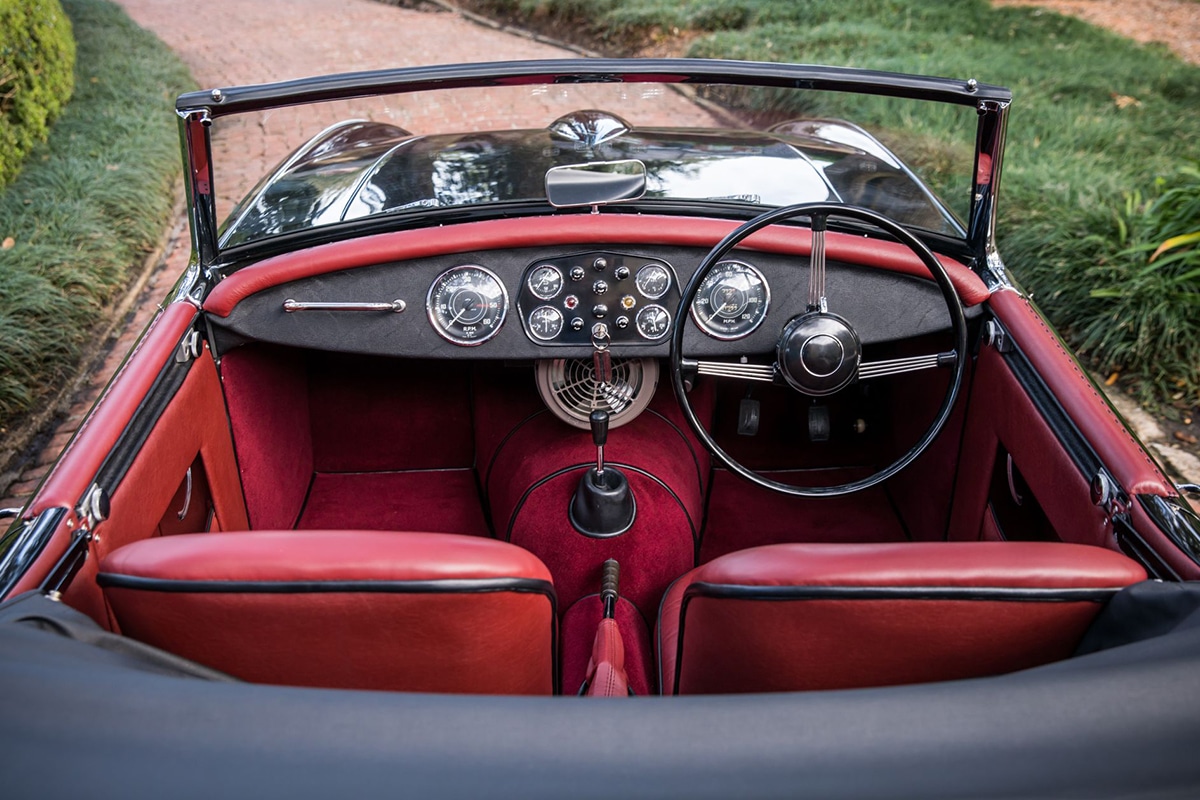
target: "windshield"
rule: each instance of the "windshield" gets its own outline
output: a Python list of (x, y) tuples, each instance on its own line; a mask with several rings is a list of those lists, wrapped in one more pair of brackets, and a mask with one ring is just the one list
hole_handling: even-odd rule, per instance
[[(684, 202), (726, 205), (745, 212), (816, 200), (865, 206), (910, 227), (961, 239), (972, 187), (976, 114), (972, 106), (846, 92), (652, 81), (624, 82), (546, 83), (535, 80), (508, 85), (427, 90), (273, 108), (217, 117), (211, 130), (214, 193), (222, 248), (344, 222), (434, 209), (546, 204), (545, 173), (557, 166), (636, 159), (645, 165), (646, 187), (637, 209)], [(239, 132), (249, 127), (266, 133), (267, 148), (248, 151)]]

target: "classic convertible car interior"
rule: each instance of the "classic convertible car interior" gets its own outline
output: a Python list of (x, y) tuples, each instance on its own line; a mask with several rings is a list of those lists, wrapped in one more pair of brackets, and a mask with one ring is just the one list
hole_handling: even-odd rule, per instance
[[(285, 687), (460, 695), (589, 695), (593, 700), (555, 700), (578, 720), (622, 706), (655, 714), (691, 695), (777, 693), (770, 702), (858, 702), (838, 689), (1010, 687), (1014, 709), (1046, 702), (1022, 681), (1058, 680), (1083, 691), (1102, 676), (1087, 660), (1143, 638), (1129, 620), (1200, 575), (1200, 529), (1195, 514), (1005, 272), (992, 238), (1009, 92), (973, 82), (910, 78), (883, 87), (875, 75), (774, 65), (584, 62), (440, 68), (197, 93), (179, 98), (195, 249), (192, 266), (5, 541), (3, 582), (14, 614), (60, 631), (91, 626), (90, 638), (154, 674)], [(280, 117), (317, 107), (303, 143), (237, 204), (222, 171), (221, 126)], [(969, 201), (944, 204), (917, 175), (929, 134), (901, 136), (885, 102), (930, 100), (967, 133), (959, 171), (933, 180)], [(443, 132), (426, 119), (445, 86), (481, 100), (479, 130)], [(389, 113), (324, 122), (370, 92), (390, 98)], [(825, 87), (841, 103), (783, 102)], [(1128, 723), (1179, 731), (1169, 714)]]

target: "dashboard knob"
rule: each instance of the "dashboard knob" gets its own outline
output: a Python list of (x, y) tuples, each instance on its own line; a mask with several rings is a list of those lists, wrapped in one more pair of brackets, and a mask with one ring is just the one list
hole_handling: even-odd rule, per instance
[(608, 284), (602, 280), (596, 280), (593, 285), (593, 292), (597, 295), (604, 295), (608, 290)]
[(603, 257), (597, 257), (593, 263), (594, 268), (598, 271), (603, 271), (608, 265), (607, 259)]
[(608, 307), (603, 304), (597, 304), (593, 307), (592, 312), (593, 316), (599, 319), (606, 317), (608, 313)]
[(617, 280), (624, 280), (628, 278), (631, 274), (629, 268), (624, 266), (620, 266), (614, 271), (614, 275)]
[(572, 281), (576, 281), (577, 282), (583, 280), (585, 273), (584, 267), (578, 266), (574, 266), (570, 271), (569, 275)]

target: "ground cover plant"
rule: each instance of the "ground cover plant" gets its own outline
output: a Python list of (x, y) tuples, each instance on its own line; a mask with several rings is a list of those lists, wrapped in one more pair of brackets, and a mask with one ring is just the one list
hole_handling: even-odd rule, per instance
[[(1186, 65), (1160, 46), (1143, 47), (1077, 20), (1030, 8), (995, 8), (983, 0), (809, 0), (787, 3), (757, 0), (469, 0), (473, 9), (614, 54), (647, 53), (828, 64), (966, 78), (1012, 87), (1014, 99), (1000, 209), (1001, 252), (1009, 269), (1094, 368), (1121, 375), (1140, 399), (1200, 405), (1200, 276), (1194, 269), (1200, 242), (1185, 241), (1151, 261), (1150, 257), (1163, 242), (1200, 228), (1165, 211), (1188, 192), (1188, 168), (1200, 159), (1200, 68)], [(882, 139), (921, 167), (935, 189), (949, 197), (967, 176), (939, 171), (938, 165), (957, 161), (941, 156), (935, 130), (906, 119), (906, 131), (888, 131), (889, 119), (866, 108), (856, 108), (857, 118), (882, 126)]]
[(131, 270), (160, 237), (172, 207), (179, 164), (177, 131), (171, 121), (174, 97), (193, 85), (185, 67), (155, 37), (136, 26), (120, 9), (105, 0), (63, 0), (62, 4), (72, 22), (77, 42), (76, 91), (45, 143), (32, 151), (15, 181), (0, 193), (0, 342), (0, 430), (68, 376), (77, 366), (79, 349), (106, 304), (127, 285)]

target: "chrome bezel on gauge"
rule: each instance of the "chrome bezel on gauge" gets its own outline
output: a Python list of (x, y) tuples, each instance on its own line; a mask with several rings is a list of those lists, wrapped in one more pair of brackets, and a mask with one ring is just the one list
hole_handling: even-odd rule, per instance
[[(671, 314), (666, 308), (658, 304), (651, 303), (644, 306), (638, 310), (634, 318), (634, 324), (638, 334), (648, 341), (657, 341), (665, 337), (670, 330), (671, 326)], [(667, 321), (662, 332), (657, 336), (650, 336), (643, 331), (641, 320), (645, 313), (655, 309), (660, 310), (666, 315)]]
[(705, 284), (718, 275), (723, 268), (734, 266), (756, 277), (763, 288), (763, 298), (761, 309), (746, 330), (729, 333), (713, 329), (703, 320), (697, 309), (697, 303), (704, 289), (704, 283), (699, 287), (689, 310), (689, 315), (697, 327), (708, 336), (723, 341), (733, 341), (747, 337), (759, 328), (766, 317), (771, 303), (771, 293), (769, 284), (761, 271), (752, 264), (734, 259), (727, 259), (717, 263), (705, 278)]
[[(674, 280), (671, 270), (664, 264), (656, 262), (650, 262), (645, 264), (637, 270), (634, 277), (635, 286), (642, 295), (649, 300), (658, 300), (665, 296), (670, 290), (673, 284)], [(656, 294), (651, 294), (645, 291), (642, 285), (641, 273), (651, 268), (656, 268), (663, 271), (667, 277), (667, 281), (662, 291)]]
[[(446, 270), (437, 276), (431, 284), (426, 297), (426, 307), (427, 317), (435, 332), (443, 339), (457, 345), (470, 347), (482, 344), (496, 335), (504, 324), (509, 306), (509, 297), (503, 281), (492, 271), (479, 265), (465, 263)], [(500, 291), (501, 301), (497, 321), (482, 337), (468, 338), (457, 336), (444, 327), (435, 309), (434, 299), (436, 290), (455, 272), (475, 271), (481, 273), (496, 284)]]
[[(562, 291), (565, 281), (563, 274), (555, 265), (543, 263), (536, 266), (530, 270), (526, 279), (526, 286), (531, 294), (539, 300), (550, 301), (559, 295)], [(558, 285), (554, 292), (546, 294), (540, 292), (535, 287), (533, 281), (535, 275), (542, 270), (552, 270), (558, 277)]]
[[(537, 307), (530, 312), (526, 318), (526, 326), (529, 333), (535, 340), (546, 342), (553, 341), (562, 331), (566, 323), (566, 319), (563, 313), (553, 305), (545, 304)], [(534, 315), (546, 310), (550, 311), (558, 316), (558, 328), (551, 336), (544, 336), (538, 333), (533, 321)]]

